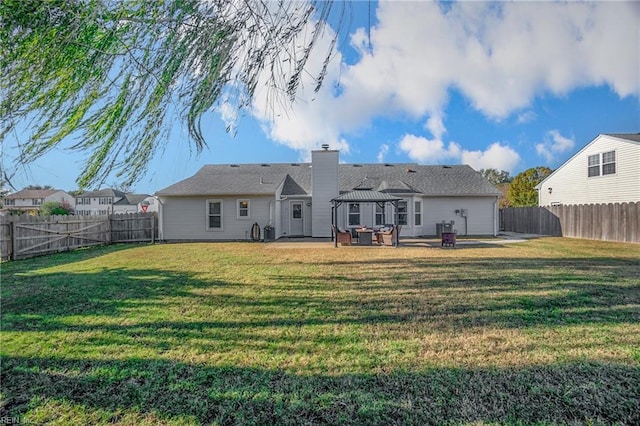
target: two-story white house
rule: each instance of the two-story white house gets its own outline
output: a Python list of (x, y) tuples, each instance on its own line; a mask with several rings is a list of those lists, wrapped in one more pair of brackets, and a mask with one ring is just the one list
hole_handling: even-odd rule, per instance
[(63, 190), (53, 189), (24, 189), (15, 193), (6, 196), (3, 201), (4, 206), (2, 210), (7, 211), (13, 210), (18, 211), (22, 211), (29, 214), (38, 214), (43, 203), (50, 201), (54, 201), (67, 204), (72, 210), (75, 205), (75, 198)]
[(559, 167), (536, 187), (539, 194), (539, 206), (545, 206), (556, 205), (640, 202), (640, 133), (634, 134), (600, 134)]
[[(86, 192), (77, 195), (75, 200), (76, 210), (76, 215), (81, 216), (86, 216), (133, 213), (142, 212), (145, 210), (140, 206), (144, 203), (148, 203), (147, 198), (150, 196), (146, 194), (139, 194), (127, 193), (110, 188)], [(146, 211), (154, 211), (152, 208)]]

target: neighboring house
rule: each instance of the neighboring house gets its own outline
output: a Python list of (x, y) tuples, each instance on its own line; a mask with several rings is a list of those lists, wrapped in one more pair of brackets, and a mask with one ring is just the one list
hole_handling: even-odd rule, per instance
[(117, 201), (113, 205), (113, 213), (116, 214), (137, 213), (145, 211), (142, 207), (143, 204), (147, 205), (146, 211), (148, 212), (157, 211), (157, 201), (155, 200), (147, 194), (141, 194), (125, 193), (123, 198)]
[(54, 189), (24, 189), (15, 193), (6, 196), (3, 202), (4, 204), (3, 211), (18, 210), (30, 214), (38, 214), (42, 204), (49, 201), (63, 202), (68, 204), (73, 208), (75, 205), (75, 200), (73, 196), (62, 190)]
[(84, 192), (76, 196), (76, 215), (81, 216), (86, 216), (116, 214), (143, 212), (140, 204), (149, 197), (147, 194), (139, 194), (125, 193), (115, 189), (108, 188), (94, 191)]
[(603, 134), (599, 135), (542, 181), (536, 188), (539, 192), (539, 206), (566, 204), (587, 204), (636, 202), (640, 201), (640, 133), (634, 134)]
[[(498, 213), (497, 202), (500, 192), (470, 166), (426, 166), (415, 164), (339, 164), (339, 152), (326, 149), (312, 152), (312, 163), (205, 165), (193, 176), (157, 192), (161, 205), (159, 214), (160, 237), (165, 240), (238, 240), (250, 238), (252, 226), (255, 222), (263, 229), (267, 224), (275, 228), (275, 237), (296, 236), (330, 237), (333, 218), (331, 199), (354, 190), (377, 191), (398, 197), (398, 224), (402, 225), (401, 236), (436, 235), (436, 223), (455, 221), (454, 227), (459, 234), (496, 235)], [(353, 228), (363, 225), (375, 227), (394, 222), (395, 212), (392, 204), (344, 202), (337, 210), (339, 228)]]

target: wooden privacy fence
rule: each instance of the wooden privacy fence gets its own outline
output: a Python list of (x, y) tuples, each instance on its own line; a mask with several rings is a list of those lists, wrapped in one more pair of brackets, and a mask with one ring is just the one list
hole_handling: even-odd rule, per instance
[(555, 236), (560, 236), (609, 241), (640, 243), (640, 202), (633, 203), (600, 204), (578, 205), (564, 205), (541, 207), (522, 207), (501, 209), (501, 229), (506, 231)]
[(2, 259), (21, 259), (56, 252), (65, 251), (88, 246), (124, 242), (154, 242), (157, 234), (157, 222), (155, 213), (135, 213), (106, 216), (13, 216), (3, 217), (0, 221), (0, 250)]

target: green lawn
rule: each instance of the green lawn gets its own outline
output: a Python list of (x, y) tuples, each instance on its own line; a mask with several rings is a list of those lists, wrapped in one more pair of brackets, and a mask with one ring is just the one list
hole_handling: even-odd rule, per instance
[(449, 249), (417, 247), (375, 248), (278, 249), (277, 244), (245, 243), (144, 245), (138, 246), (115, 245), (2, 264), (2, 369), (0, 418), (35, 424), (416, 424), (640, 424), (640, 246), (569, 239), (545, 238), (517, 244)]

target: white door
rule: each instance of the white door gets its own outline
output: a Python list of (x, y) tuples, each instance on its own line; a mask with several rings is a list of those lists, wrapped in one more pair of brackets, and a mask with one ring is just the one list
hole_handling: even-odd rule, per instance
[(304, 231), (303, 206), (303, 202), (299, 201), (292, 201), (290, 205), (290, 225), (289, 236), (303, 236)]

